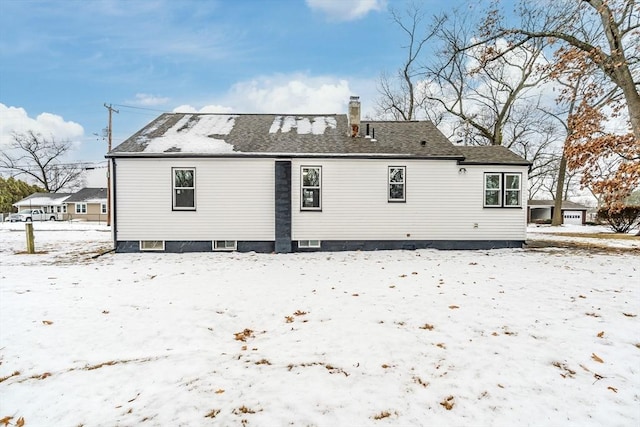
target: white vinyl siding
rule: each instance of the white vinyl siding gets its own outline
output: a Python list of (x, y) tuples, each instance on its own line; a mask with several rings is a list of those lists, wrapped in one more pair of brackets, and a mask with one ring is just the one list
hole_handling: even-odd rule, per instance
[[(314, 159), (322, 168), (322, 213), (292, 210), (292, 240), (318, 239), (323, 241), (338, 240), (526, 240), (526, 209), (484, 209), (484, 172), (521, 173), (521, 183), (526, 183), (526, 167), (508, 166), (503, 167), (464, 165), (468, 173), (459, 174), (460, 165), (453, 161), (427, 160), (407, 160), (406, 169), (411, 171), (411, 184), (405, 188), (406, 203), (388, 203), (388, 167), (394, 163), (384, 159)], [(309, 164), (309, 159), (293, 159), (292, 170), (299, 170), (300, 165)], [(299, 192), (293, 191), (292, 206), (300, 206)], [(299, 188), (299, 174), (294, 173), (292, 187)]]
[[(224, 240), (271, 241), (275, 240), (274, 159), (116, 159), (115, 183), (117, 240), (180, 240), (207, 241)], [(193, 168), (197, 170), (195, 194), (197, 211), (172, 210), (172, 168)]]

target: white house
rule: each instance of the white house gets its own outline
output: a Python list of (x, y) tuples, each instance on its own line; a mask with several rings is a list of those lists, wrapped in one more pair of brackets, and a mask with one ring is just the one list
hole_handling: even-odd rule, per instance
[(19, 211), (25, 209), (42, 209), (45, 213), (52, 214), (58, 220), (66, 219), (65, 216), (67, 212), (67, 206), (65, 202), (72, 195), (69, 193), (34, 193), (20, 200), (13, 204)]
[(111, 165), (112, 227), (116, 252), (155, 250), (170, 252), (230, 250), (266, 252), (285, 252), (309, 250), (360, 250), (415, 248), (466, 249), (521, 247), (526, 238), (527, 206), (526, 187), (529, 162), (502, 146), (480, 147), (459, 147), (452, 144), (432, 123), (424, 121), (360, 121), (360, 101), (352, 96), (348, 115), (203, 114), (166, 113), (162, 115), (107, 154)]

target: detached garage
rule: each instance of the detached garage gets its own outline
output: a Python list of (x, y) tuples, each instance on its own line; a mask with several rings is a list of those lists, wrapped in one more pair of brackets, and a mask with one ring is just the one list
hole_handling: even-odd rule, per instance
[[(555, 203), (553, 200), (528, 200), (528, 223), (537, 223), (549, 221), (553, 218), (553, 214)], [(586, 221), (586, 213), (588, 209), (586, 206), (570, 201), (562, 201), (562, 212), (563, 224), (572, 225), (584, 225)]]

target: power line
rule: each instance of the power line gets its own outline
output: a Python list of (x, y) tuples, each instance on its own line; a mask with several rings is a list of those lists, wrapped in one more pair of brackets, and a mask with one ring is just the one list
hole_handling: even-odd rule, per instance
[(113, 106), (125, 108), (135, 109), (148, 111), (164, 113), (168, 113), (170, 111), (155, 109), (143, 107), (126, 105), (122, 104), (113, 104)]

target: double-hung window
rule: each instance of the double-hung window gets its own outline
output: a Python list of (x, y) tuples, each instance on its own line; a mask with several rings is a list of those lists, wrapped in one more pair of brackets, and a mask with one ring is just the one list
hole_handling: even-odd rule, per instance
[(388, 202), (403, 202), (406, 200), (405, 195), (405, 190), (406, 166), (390, 166), (388, 169)]
[(484, 173), (484, 207), (521, 207), (521, 195), (522, 191), (521, 182), (521, 173)]
[(107, 204), (105, 203), (101, 203), (101, 214), (106, 214), (107, 212)]
[(173, 182), (173, 210), (195, 210), (196, 206), (195, 201), (195, 168), (172, 168)]
[(321, 210), (321, 166), (301, 166), (301, 210)]
[(85, 203), (75, 203), (75, 213), (78, 214), (86, 214), (87, 212), (87, 204)]

